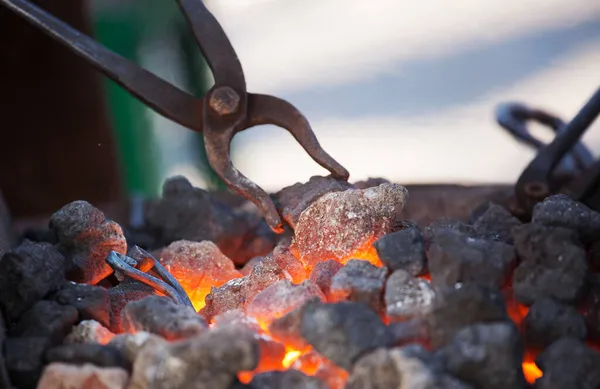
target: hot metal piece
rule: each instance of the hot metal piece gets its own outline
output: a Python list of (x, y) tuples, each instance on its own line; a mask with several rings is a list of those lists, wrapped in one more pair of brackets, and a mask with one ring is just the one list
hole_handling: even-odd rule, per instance
[(173, 299), (176, 303), (188, 306), (193, 308), (193, 306), (187, 295), (183, 290), (176, 280), (174, 281), (178, 288), (169, 284), (175, 279), (171, 277), (166, 282), (144, 272), (128, 264), (131, 261), (125, 256), (114, 251), (110, 251), (112, 252), (107, 256), (106, 261), (115, 271), (119, 271), (131, 278), (141, 282), (168, 296)]
[(128, 255), (130, 256), (138, 262), (140, 270), (146, 272), (154, 269), (163, 280), (173, 288), (174, 288), (180, 297), (184, 300), (186, 300), (186, 305), (193, 306), (186, 292), (180, 284), (167, 270), (164, 266), (149, 253), (138, 246), (134, 246), (129, 250)]
[(214, 75), (215, 85), (207, 94), (208, 98), (195, 98), (102, 46), (92, 39), (69, 26), (27, 0), (0, 0), (0, 4), (11, 10), (48, 35), (64, 45), (155, 111), (169, 119), (197, 132), (203, 132), (208, 160), (214, 171), (233, 190), (256, 204), (273, 230), (277, 232), (283, 232), (282, 221), (271, 199), (265, 191), (242, 174), (233, 165), (230, 158), (230, 142), (235, 134), (253, 126), (264, 124), (273, 124), (287, 129), (315, 161), (331, 172), (335, 178), (348, 180), (349, 172), (323, 150), (305, 117), (290, 103), (272, 96), (247, 93), (242, 67), (232, 46), (218, 22), (200, 0), (177, 0), (178, 4), (192, 29), (198, 44)]

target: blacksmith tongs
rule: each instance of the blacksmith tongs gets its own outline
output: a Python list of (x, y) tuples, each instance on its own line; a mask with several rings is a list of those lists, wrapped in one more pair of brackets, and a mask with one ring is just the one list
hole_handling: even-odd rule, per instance
[(208, 161), (215, 172), (231, 189), (255, 203), (264, 215), (267, 222), (275, 232), (281, 232), (284, 226), (272, 200), (266, 192), (238, 171), (233, 165), (230, 158), (230, 142), (235, 134), (250, 127), (263, 124), (273, 124), (288, 130), (314, 160), (332, 173), (335, 178), (347, 180), (350, 173), (322, 149), (306, 118), (288, 102), (272, 96), (248, 93), (242, 68), (233, 47), (219, 23), (200, 0), (176, 0), (193, 32), (197, 42), (214, 75), (215, 83), (204, 98), (197, 98), (186, 93), (126, 59), (110, 51), (89, 37), (74, 29), (27, 0), (0, 0), (0, 4), (11, 10), (48, 35), (64, 45), (159, 114), (194, 131), (203, 132)]

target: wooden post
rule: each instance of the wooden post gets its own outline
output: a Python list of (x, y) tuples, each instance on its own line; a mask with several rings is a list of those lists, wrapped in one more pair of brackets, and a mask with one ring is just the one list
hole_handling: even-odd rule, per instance
[[(0, 188), (14, 217), (33, 217), (51, 213), (71, 201), (82, 199), (94, 204), (118, 202), (122, 197), (122, 187), (115, 144), (107, 115), (100, 75), (66, 49), (0, 6)], [(91, 28), (88, 18), (86, 0), (36, 0), (40, 6), (85, 33), (90, 34)]]

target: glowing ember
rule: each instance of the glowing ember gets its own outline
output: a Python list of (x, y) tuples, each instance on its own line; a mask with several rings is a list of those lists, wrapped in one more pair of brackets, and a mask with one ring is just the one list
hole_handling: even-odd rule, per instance
[(293, 350), (287, 352), (282, 362), (282, 366), (286, 368), (289, 368), (298, 358), (301, 354), (301, 351)]
[(196, 242), (181, 240), (173, 243), (161, 252), (161, 264), (176, 278), (187, 293), (194, 307), (197, 311), (204, 307), (206, 295), (210, 293), (212, 287), (219, 287), (232, 279), (242, 277), (241, 273), (235, 269), (234, 263), (222, 253), (214, 243), (206, 241)]
[(542, 372), (537, 366), (534, 362), (526, 362), (521, 366), (523, 366), (523, 370), (526, 380), (531, 384), (533, 384), (536, 380), (542, 376)]

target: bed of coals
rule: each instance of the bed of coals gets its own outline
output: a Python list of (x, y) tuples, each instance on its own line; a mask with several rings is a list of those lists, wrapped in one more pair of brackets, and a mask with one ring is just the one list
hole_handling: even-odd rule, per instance
[[(403, 210), (411, 200), (407, 188), (381, 179), (352, 184), (318, 176), (271, 195), (288, 226), (284, 235), (274, 235), (251, 203), (230, 194), (210, 193), (192, 186), (185, 178), (176, 177), (165, 182), (162, 197), (146, 205), (144, 226), (133, 229), (106, 218), (102, 212), (85, 201), (74, 201), (53, 214), (45, 228), (28, 231), (0, 260), (0, 292), (2, 357), (0, 361), (0, 388), (115, 389), (343, 389), (599, 389), (600, 379), (600, 215), (564, 195), (552, 195), (535, 207), (532, 220), (523, 224), (498, 203), (483, 202), (477, 213), (459, 220), (442, 218), (422, 226), (405, 218)], [(165, 271), (177, 281), (171, 289), (156, 281)], [(108, 258), (120, 258), (130, 271), (116, 268)]]

